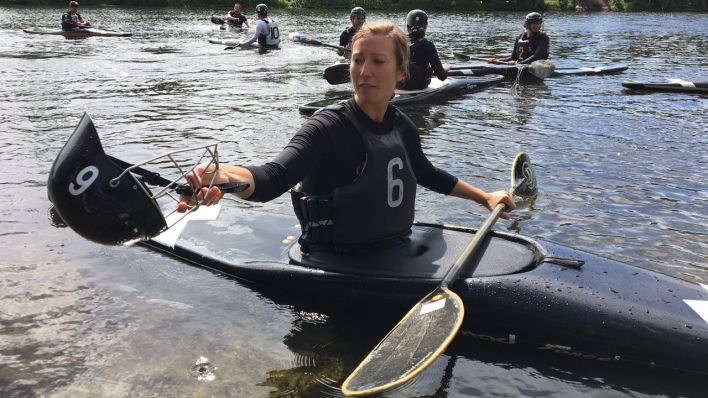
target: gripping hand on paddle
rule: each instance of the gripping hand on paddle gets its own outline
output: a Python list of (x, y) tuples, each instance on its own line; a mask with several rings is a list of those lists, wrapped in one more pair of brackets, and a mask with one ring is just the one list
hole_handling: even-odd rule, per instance
[(484, 204), (487, 209), (491, 211), (500, 203), (506, 204), (506, 211), (501, 213), (500, 218), (505, 219), (510, 219), (510, 211), (516, 208), (516, 205), (512, 195), (507, 191), (496, 191), (486, 194), (486, 204)]
[(502, 212), (500, 217), (504, 219), (509, 219), (510, 217), (509, 212), (516, 207), (515, 202), (511, 194), (506, 191), (501, 191), (487, 192), (468, 183), (461, 179), (460, 178), (450, 194), (457, 197), (473, 200), (478, 203), (484, 206), (491, 211), (500, 203), (506, 204), (506, 211)]
[(221, 164), (216, 168), (213, 163), (197, 165), (194, 169), (185, 176), (190, 185), (194, 190), (193, 195), (181, 195), (177, 205), (178, 212), (184, 212), (196, 205), (210, 205), (217, 204), (222, 198), (224, 193), (233, 193), (242, 198), (246, 198), (250, 197), (254, 190), (254, 182), (252, 174), (246, 169), (242, 167), (225, 165)]

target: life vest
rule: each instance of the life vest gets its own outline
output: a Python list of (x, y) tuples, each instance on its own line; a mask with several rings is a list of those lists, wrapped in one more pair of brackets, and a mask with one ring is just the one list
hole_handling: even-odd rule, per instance
[(415, 201), (417, 182), (402, 138), (402, 116), (394, 109), (395, 122), (392, 131), (385, 134), (376, 134), (366, 130), (352, 112), (349, 105), (345, 103), (327, 107), (325, 111), (336, 112), (348, 120), (361, 137), (366, 154), (366, 160), (360, 174), (350, 184), (337, 188), (328, 196), (307, 196), (307, 180), (303, 181), (299, 190), (291, 191), (295, 212), (301, 224), (302, 232), (300, 243), (303, 247), (332, 246), (336, 249), (359, 246), (369, 243), (381, 242), (409, 235), (414, 218)]
[(269, 17), (267, 17), (262, 20), (268, 25), (269, 33), (266, 35), (260, 34), (258, 38), (258, 42), (261, 47), (276, 48), (278, 47), (280, 42), (279, 35), (279, 31), (278, 26), (276, 21)]

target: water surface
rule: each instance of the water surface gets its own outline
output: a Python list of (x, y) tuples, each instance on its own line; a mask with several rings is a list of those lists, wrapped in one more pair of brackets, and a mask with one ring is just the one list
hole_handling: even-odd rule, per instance
[[(208, 21), (214, 10), (82, 7), (82, 14), (96, 25), (135, 33), (131, 38), (90, 38), (78, 40), (25, 34), (20, 28), (57, 26), (62, 9), (0, 7), (1, 31), (0, 76), (3, 86), (0, 159), (0, 246), (5, 248), (0, 266), (0, 395), (10, 397), (45, 396), (191, 396), (306, 397), (339, 395), (338, 386), (367, 350), (398, 320), (389, 314), (312, 313), (270, 300), (242, 284), (137, 247), (104, 247), (83, 240), (71, 231), (51, 226), (45, 181), (54, 158), (84, 112), (92, 114), (107, 153), (127, 161), (140, 161), (172, 149), (218, 142), (222, 160), (240, 165), (266, 162), (282, 148), (305, 118), (297, 113), (297, 104), (336, 94), (349, 88), (329, 86), (321, 77), (322, 70), (337, 59), (334, 51), (284, 42), (281, 50), (263, 55), (248, 51), (226, 51), (206, 39), (224, 34)], [(545, 30), (552, 39), (552, 55), (557, 66), (588, 66), (624, 62), (631, 68), (622, 75), (549, 79), (543, 83), (522, 85), (514, 92), (510, 83), (441, 103), (406, 110), (421, 129), (424, 148), (434, 163), (486, 189), (505, 189), (511, 160), (519, 150), (530, 153), (542, 192), (533, 207), (519, 212), (513, 222), (499, 222), (495, 228), (549, 240), (692, 281), (708, 283), (708, 146), (705, 96), (674, 94), (639, 94), (622, 90), (621, 80), (706, 79), (708, 63), (702, 56), (708, 48), (708, 17), (704, 14), (663, 14), (581, 13), (547, 15)], [(583, 397), (704, 396), (706, 385), (689, 375), (667, 375), (660, 371), (610, 366), (510, 348), (461, 336), (430, 370), (390, 396)], [(480, 55), (506, 55), (523, 19), (523, 13), (431, 14), (429, 34), (445, 57), (454, 49)], [(346, 12), (272, 10), (284, 36), (293, 31), (308, 32), (323, 42), (334, 43), (348, 22)], [(478, 205), (420, 190), (417, 217), (421, 221), (478, 226), (487, 212)], [(264, 205), (228, 199), (225, 204), (290, 215), (289, 199), (285, 196)], [(390, 19), (402, 26), (406, 14), (371, 12), (368, 20)], [(203, 357), (210, 362), (205, 374), (193, 366)]]

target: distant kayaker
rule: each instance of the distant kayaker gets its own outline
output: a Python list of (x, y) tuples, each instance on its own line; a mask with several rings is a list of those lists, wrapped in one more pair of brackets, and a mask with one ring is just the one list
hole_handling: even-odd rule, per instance
[[(546, 60), (549, 56), (549, 50), (550, 40), (548, 36), (541, 31), (543, 23), (543, 16), (537, 12), (533, 12), (526, 15), (524, 22), (524, 32), (516, 39), (511, 57), (504, 60), (508, 64), (529, 64), (537, 60)], [(488, 62), (495, 62), (496, 58), (490, 58)]]
[(233, 9), (227, 15), (227, 21), (230, 26), (235, 28), (240, 29), (245, 25), (245, 28), (250, 28), (250, 26), (245, 15), (243, 15), (241, 11), (242, 9), (240, 4), (236, 3)]
[(249, 46), (256, 42), (257, 42), (260, 47), (269, 48), (278, 48), (280, 40), (279, 37), (279, 29), (276, 21), (268, 16), (268, 7), (264, 4), (260, 4), (256, 6), (256, 13), (259, 20), (256, 26), (255, 34), (248, 40), (238, 44), (239, 47)]
[(350, 13), (350, 19), (352, 26), (346, 29), (341, 33), (339, 41), (339, 48), (338, 53), (341, 57), (345, 54), (346, 50), (351, 48), (351, 41), (353, 37), (357, 32), (361, 28), (365, 22), (366, 16), (366, 11), (361, 7), (354, 7)]
[(400, 86), (401, 89), (408, 90), (416, 90), (427, 88), (431, 81), (433, 74), (440, 80), (445, 80), (451, 65), (442, 63), (440, 59), (435, 44), (425, 38), (428, 22), (428, 15), (422, 10), (416, 9), (409, 12), (406, 18), (407, 31), (410, 42), (410, 56), (409, 77), (407, 81)]
[[(305, 251), (345, 251), (377, 248), (400, 242), (410, 234), (413, 219), (417, 184), (439, 193), (472, 200), (490, 209), (503, 202), (512, 210), (515, 206), (513, 198), (507, 191), (486, 192), (434, 166), (422, 151), (419, 129), (407, 116), (390, 104), (397, 82), (406, 78), (409, 55), (408, 38), (391, 22), (376, 22), (362, 27), (353, 38), (350, 71), (354, 92), (353, 98), (317, 112), (302, 125), (283, 150), (272, 161), (261, 166), (244, 167), (222, 164), (216, 169), (208, 164), (198, 166), (195, 173), (188, 173), (187, 178), (193, 186), (200, 187), (208, 181), (213, 183), (246, 182), (250, 187), (235, 195), (251, 201), (265, 202), (276, 198), (291, 188), (294, 209), (303, 231), (299, 241)], [(217, 187), (202, 188), (198, 195), (204, 197), (203, 206), (218, 203), (224, 193)], [(180, 212), (189, 209), (188, 198), (182, 197), (177, 207)]]
[(62, 30), (67, 31), (91, 27), (90, 24), (82, 18), (78, 12), (79, 4), (77, 1), (71, 1), (66, 12), (62, 16)]

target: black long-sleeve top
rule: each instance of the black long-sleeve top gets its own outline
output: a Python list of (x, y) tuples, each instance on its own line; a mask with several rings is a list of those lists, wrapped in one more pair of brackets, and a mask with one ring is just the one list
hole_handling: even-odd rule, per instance
[(520, 64), (528, 64), (534, 61), (548, 59), (549, 55), (550, 39), (544, 32), (538, 32), (529, 38), (528, 38), (525, 32), (519, 36), (515, 42), (513, 51), (511, 57), (506, 60), (513, 60)]
[[(346, 118), (335, 111), (320, 111), (303, 124), (284, 149), (272, 161), (260, 166), (248, 166), (255, 179), (255, 190), (249, 200), (264, 202), (276, 198), (307, 177), (308, 181), (308, 195), (330, 195), (334, 189), (351, 183), (361, 170), (365, 161), (365, 150), (360, 134)], [(449, 194), (457, 183), (457, 178), (434, 166), (423, 153), (418, 130), (411, 120), (394, 107), (390, 106), (382, 123), (378, 123), (370, 119), (356, 104), (354, 99), (349, 99), (345, 105), (368, 131), (378, 134), (385, 134), (391, 131), (395, 123), (403, 123), (404, 144), (419, 185), (443, 194)]]

